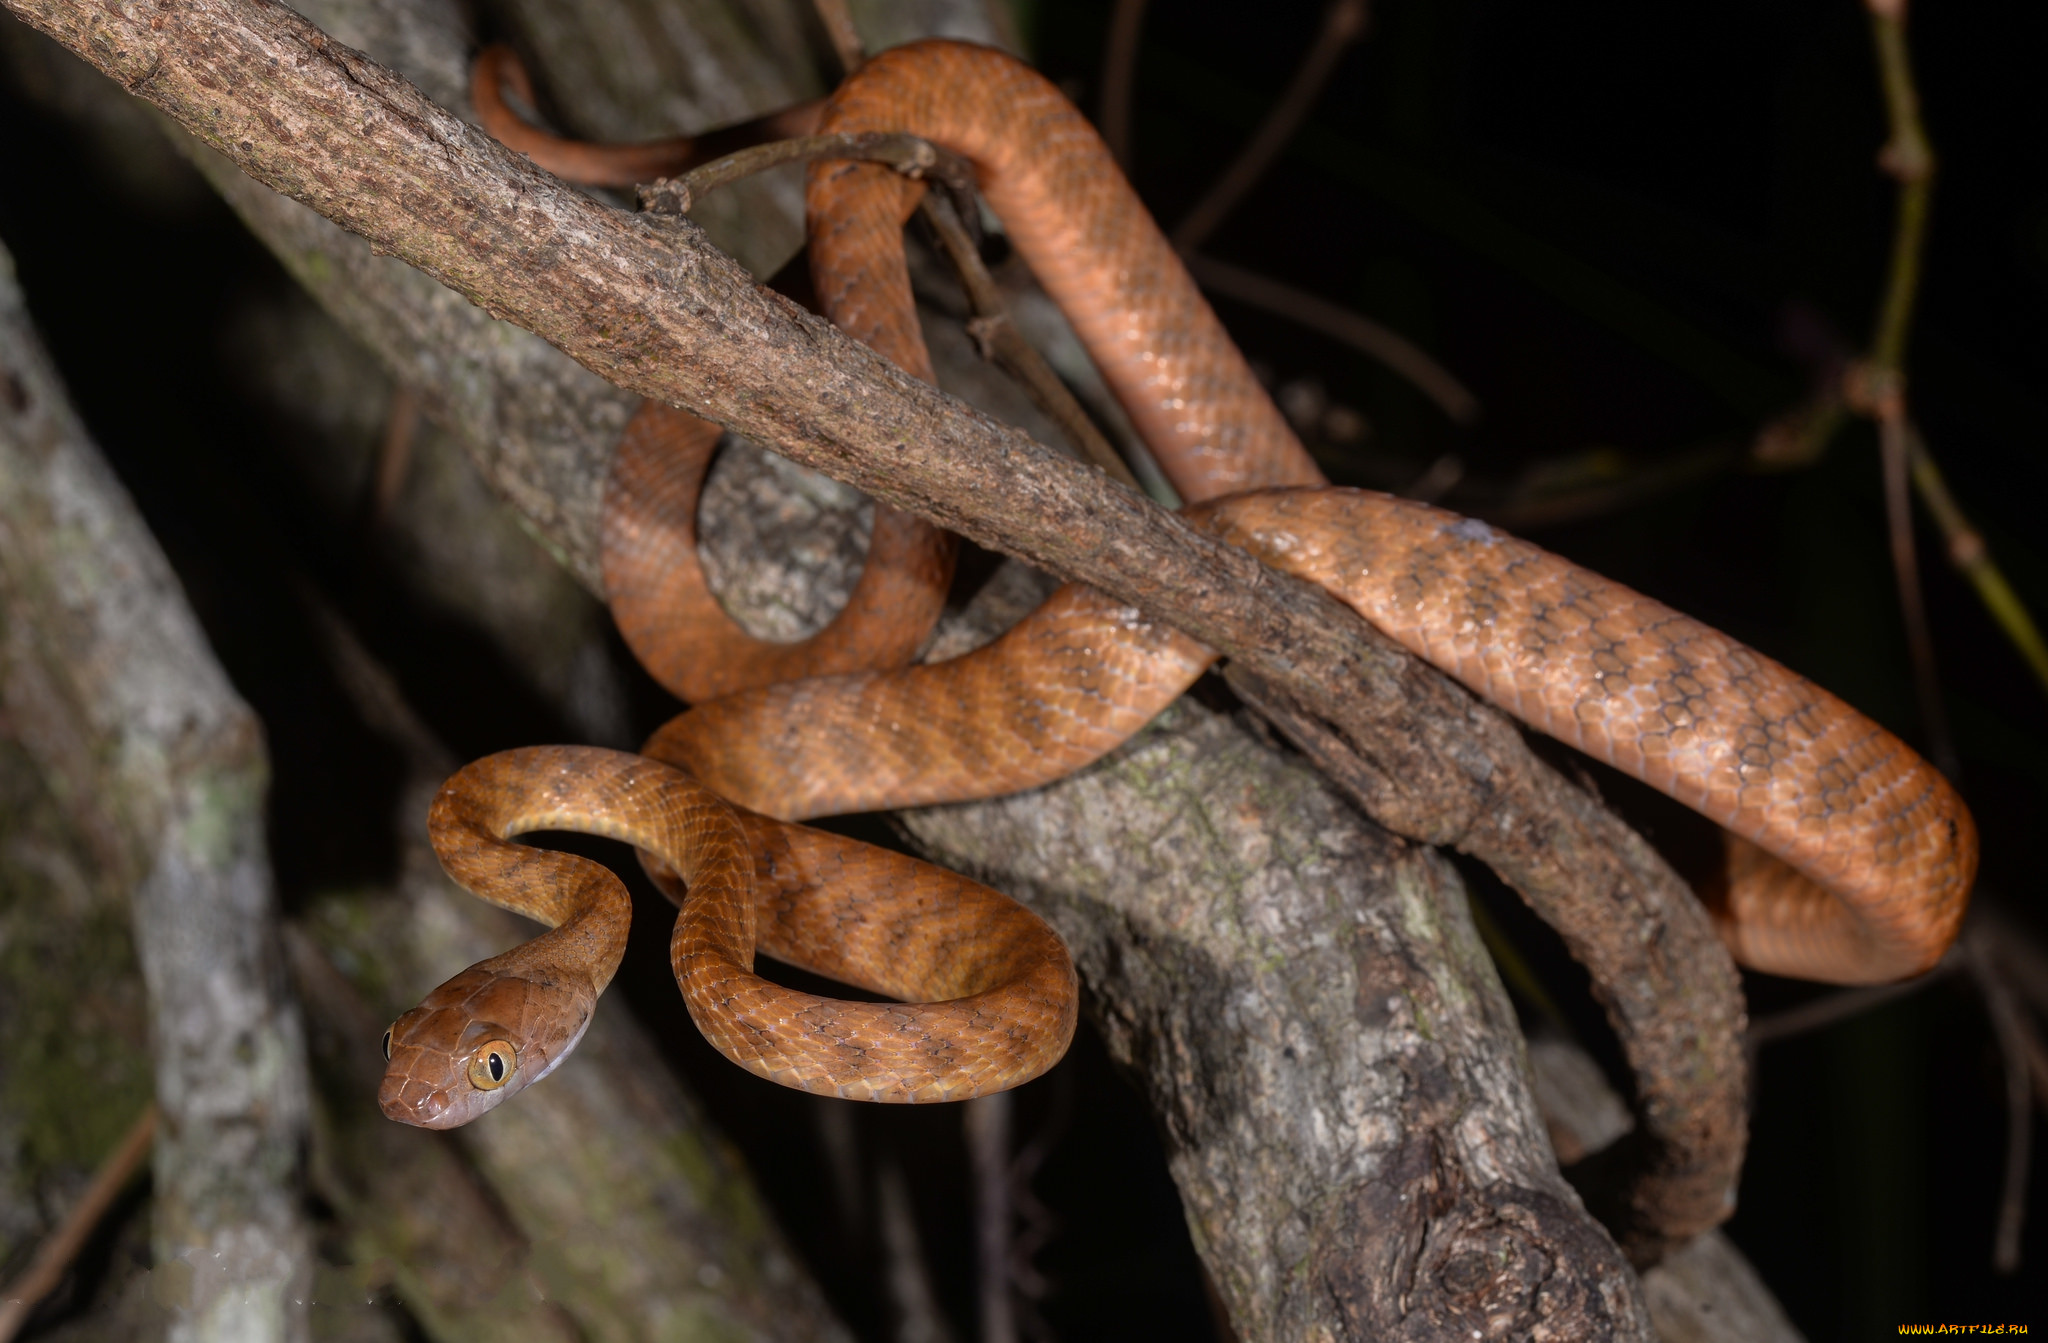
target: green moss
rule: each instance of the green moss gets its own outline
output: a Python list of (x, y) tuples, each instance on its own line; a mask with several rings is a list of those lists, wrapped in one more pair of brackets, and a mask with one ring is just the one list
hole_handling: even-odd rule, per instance
[(6, 1022), (6, 1046), (0, 1054), (0, 1126), (14, 1138), (14, 1150), (0, 1154), (0, 1179), (14, 1186), (0, 1195), (34, 1202), (34, 1191), (55, 1179), (68, 1181), (92, 1170), (115, 1145), (151, 1096), (145, 998), (124, 895), (94, 868), (89, 850), (69, 828), (32, 763), (11, 742), (0, 742), (0, 1021)]
[(186, 817), (181, 836), (188, 851), (205, 867), (222, 871), (234, 862), (240, 845), (248, 842), (250, 818), (263, 815), (263, 796), (267, 783), (267, 769), (259, 766), (209, 770), (200, 778), (195, 809)]

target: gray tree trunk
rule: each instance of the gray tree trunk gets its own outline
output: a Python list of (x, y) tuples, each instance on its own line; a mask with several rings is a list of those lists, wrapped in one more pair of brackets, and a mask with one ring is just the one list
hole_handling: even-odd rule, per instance
[(90, 842), (95, 862), (129, 889), (135, 940), (148, 998), (159, 1126), (155, 1149), (154, 1299), (169, 1311), (172, 1340), (303, 1340), (313, 1260), (301, 1205), (309, 1101), (301, 1025), (285, 984), (263, 821), (267, 766), (259, 722), (228, 683), (160, 549), (79, 422), (32, 328), (8, 257), (0, 253), (0, 599), (4, 599), (4, 698), (15, 729)]

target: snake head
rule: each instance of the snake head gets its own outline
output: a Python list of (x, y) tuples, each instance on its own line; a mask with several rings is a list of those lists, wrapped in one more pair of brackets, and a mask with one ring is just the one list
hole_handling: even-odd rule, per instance
[(548, 1074), (573, 1050), (587, 1028), (596, 1000), (588, 985), (504, 969), (487, 960), (448, 981), (391, 1025), (384, 1038), (388, 1066), (379, 1090), (379, 1106), (389, 1119), (419, 1127), (444, 1130), (469, 1123)]

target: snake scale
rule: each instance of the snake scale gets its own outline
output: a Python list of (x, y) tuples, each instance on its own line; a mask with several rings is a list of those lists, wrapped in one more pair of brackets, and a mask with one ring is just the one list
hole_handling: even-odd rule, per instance
[[(447, 781), (429, 823), (444, 865), (471, 892), (547, 923), (553, 930), (456, 976), (392, 1026), (381, 1105), (392, 1118), (438, 1128), (466, 1122), (552, 1070), (574, 1046), (622, 955), (629, 911), (623, 885), (596, 863), (509, 842), (534, 829), (580, 830), (627, 840), (680, 907), (671, 960), (693, 1019), (723, 1054), (764, 1077), (824, 1094), (883, 1101), (953, 1100), (1022, 1083), (1057, 1060), (1075, 1029), (1075, 973), (1060, 940), (1034, 914), (962, 876), (795, 824), (811, 817), (997, 796), (1050, 782), (1110, 752), (1185, 690), (1214, 659), (1204, 646), (1087, 587), (1067, 586), (995, 642), (946, 663), (911, 665), (951, 580), (952, 542), (918, 519), (878, 507), (873, 547), (851, 600), (830, 626), (802, 644), (769, 644), (740, 632), (711, 597), (695, 554), (694, 511), (718, 427), (650, 402), (627, 428), (607, 491), (603, 572), (616, 620), (647, 669), (692, 707), (660, 729), (638, 755), (575, 747), (530, 748), (485, 758)], [(1728, 886), (1713, 915), (1739, 962), (1777, 973), (1850, 984), (1898, 979), (1929, 968), (1956, 936), (1976, 868), (1976, 830), (1955, 789), (1897, 738), (1806, 679), (1695, 620), (1482, 523), (1389, 495), (1328, 487), (1086, 121), (1044, 78), (1005, 54), (956, 42), (926, 41), (885, 52), (848, 79), (821, 112), (819, 131), (909, 131), (966, 158), (1013, 245), (1070, 320), (1198, 523), (1282, 570), (1322, 586), (1404, 646), (1524, 722), (1646, 781), (1729, 831)], [(806, 185), (811, 262), (821, 306), (837, 325), (929, 381), (900, 234), (925, 187), (876, 164), (815, 162)], [(756, 950), (899, 1001), (844, 1003), (779, 987), (752, 973)], [(533, 133), (519, 147), (565, 177), (595, 173), (583, 147)], [(505, 71), (479, 63), (492, 102)]]

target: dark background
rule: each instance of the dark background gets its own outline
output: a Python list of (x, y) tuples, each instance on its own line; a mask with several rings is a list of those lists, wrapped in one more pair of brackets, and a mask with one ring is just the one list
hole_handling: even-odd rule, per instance
[[(1314, 382), (1373, 426), (1364, 443), (1327, 449), (1339, 477), (1396, 488), (1453, 452), (1467, 473), (1446, 503), (1481, 511), (1536, 481), (1621, 481), (1716, 444), (1744, 444), (1809, 388), (1796, 334), (1828, 330), (1852, 350), (1865, 339), (1884, 279), (1894, 186), (1874, 165), (1886, 135), (1866, 12), (1852, 0), (1673, 6), (1594, 0), (1545, 8), (1503, 0), (1384, 0), (1296, 142), (1205, 250), (1367, 313), (1423, 344), (1478, 393), (1485, 419), (1462, 431), (1382, 367), (1282, 319), (1219, 300), (1226, 323), (1278, 384)], [(182, 574), (236, 682), (263, 714), (276, 762), (275, 840), (286, 897), (389, 871), (383, 808), (399, 764), (355, 726), (302, 620), (302, 579), (352, 615), (413, 687), (460, 673), (465, 690), (425, 706), (436, 729), (464, 755), (561, 736), (561, 726), (482, 650), (428, 625), (360, 565), (349, 530), (314, 508), (228, 352), (233, 314), (290, 283), (225, 210), (173, 168), (149, 185), (76, 123), (9, 86), (0, 94), (0, 230), (75, 397)], [(2048, 1179), (2033, 1177), (2027, 1269), (2000, 1279), (1988, 1267), (2004, 1142), (2004, 1080), (1979, 1001), (1964, 980), (1956, 980), (1764, 1052), (1742, 1206), (1729, 1230), (1812, 1339), (1892, 1336), (1899, 1321), (2048, 1322)], [(2048, 129), (2040, 73), (2048, 14), (2036, 6), (1966, 1), (1916, 10), (1911, 31), (1927, 123), (1941, 164), (1922, 305), (1907, 359), (1911, 400), (1934, 452), (2023, 599), (2048, 612), (2040, 511), (2048, 493), (2048, 342), (2039, 316), (2048, 288)], [(1772, 474), (1734, 467), (1533, 539), (1718, 625), (1810, 675), (1917, 744), (1921, 740), (1887, 554), (1873, 434), (1852, 423), (1811, 468)], [(1200, 1281), (1148, 1118), (1089, 1037), (1072, 1061), (1020, 1095), (1021, 1136), (1058, 1136), (1037, 1187), (1061, 1223), (1039, 1262), (1055, 1282), (1044, 1312), (1061, 1338), (1207, 1335)], [(1169, 227), (1197, 198), (1276, 97), (1320, 23), (1320, 4), (1283, 0), (1262, 5), (1158, 4), (1148, 17), (1137, 85), (1134, 181)], [(2038, 931), (2048, 700), (1922, 530), (1920, 538), (1943, 687), (1984, 842), (1983, 895)], [(676, 1048), (851, 1323), (874, 1331), (881, 1309), (855, 1258), (834, 1255), (806, 1113), (681, 1042)], [(957, 1127), (902, 1112), (862, 1118), (864, 1140), (910, 1166), (927, 1244), (961, 1333), (971, 1335), (971, 1275)], [(1108, 6), (1095, 0), (1031, 0), (1024, 24), (1037, 61), (1094, 112)], [(1590, 1045), (1611, 1055), (1597, 1014), (1552, 940), (1480, 871), (1473, 882)], [(647, 1007), (666, 973), (657, 916), (629, 984)], [(1817, 989), (1751, 976), (1753, 1012), (1804, 1002)], [(1666, 810), (1637, 812), (1658, 841), (1696, 852), (1701, 835)]]

